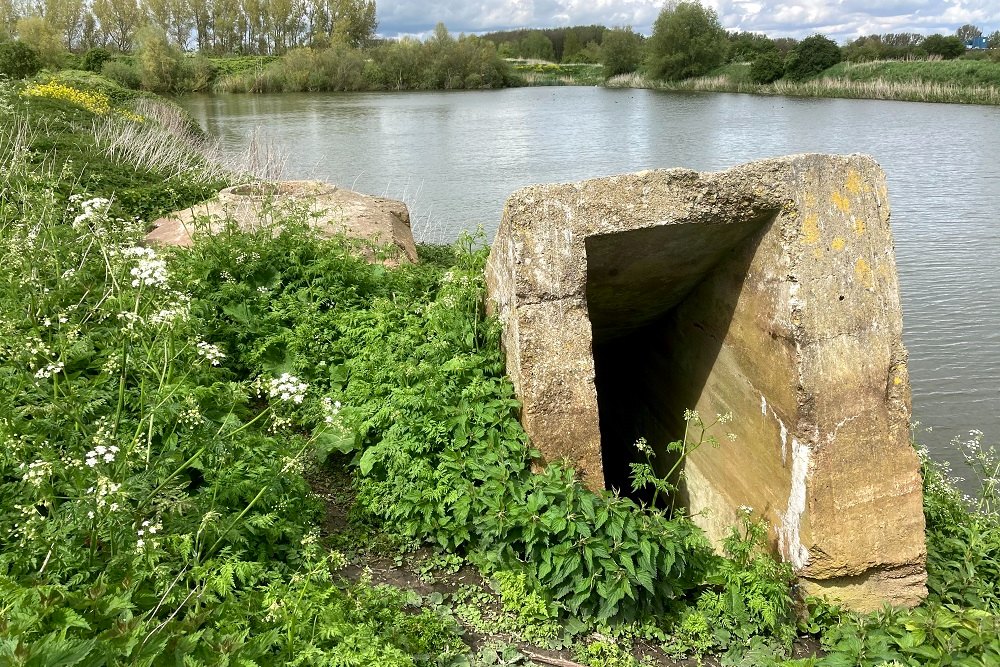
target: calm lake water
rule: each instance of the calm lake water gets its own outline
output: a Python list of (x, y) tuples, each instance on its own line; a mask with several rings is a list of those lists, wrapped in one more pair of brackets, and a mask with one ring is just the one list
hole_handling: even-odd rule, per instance
[(492, 239), (506, 197), (516, 188), (535, 183), (570, 181), (649, 168), (683, 167), (715, 171), (759, 158), (804, 152), (869, 153), (887, 172), (904, 312), (904, 336), (909, 352), (915, 419), (934, 430), (919, 437), (941, 458), (961, 460), (947, 445), (952, 438), (980, 428), (990, 443), (1000, 442), (1000, 108), (876, 101), (808, 99), (721, 94), (693, 94), (593, 88), (532, 88), (482, 92), (341, 94), (185, 97), (181, 102), (232, 153), (242, 152), (253, 132), (259, 129), (287, 155), (286, 177), (322, 179), (368, 193), (407, 201), (417, 240), (442, 242), (481, 225)]

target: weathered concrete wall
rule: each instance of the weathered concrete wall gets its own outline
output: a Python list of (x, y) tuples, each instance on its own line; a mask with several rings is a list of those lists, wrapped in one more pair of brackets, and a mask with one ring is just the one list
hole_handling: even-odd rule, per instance
[(829, 594), (858, 609), (915, 604), (925, 593), (923, 520), (918, 462), (909, 444), (910, 405), (887, 196), (882, 170), (868, 157), (807, 155), (757, 162), (712, 175), (679, 170), (645, 172), (566, 185), (536, 186), (516, 192), (508, 201), (486, 272), (492, 305), (503, 321), (508, 370), (523, 404), (523, 425), (546, 459), (569, 457), (590, 487), (625, 486), (627, 466), (637, 436), (661, 445), (683, 434), (682, 410), (693, 407), (706, 416), (732, 411), (737, 442), (699, 449), (686, 463), (684, 498), (697, 520), (717, 543), (735, 522), (740, 505), (749, 505), (772, 524), (774, 548), (796, 568), (806, 591)]
[[(367, 242), (390, 251), (385, 263), (394, 265), (400, 261), (418, 262), (407, 206), (403, 202), (370, 196), (318, 181), (282, 181), (275, 183), (248, 184), (225, 189), (216, 197), (193, 207), (164, 216), (153, 223), (154, 229), (145, 237), (149, 242), (173, 245), (191, 245), (195, 231), (214, 233), (231, 221), (248, 230), (271, 226), (279, 222), (283, 215), (307, 214), (311, 226), (326, 235), (342, 234), (349, 238)], [(374, 257), (375, 253), (369, 248), (366, 255)]]

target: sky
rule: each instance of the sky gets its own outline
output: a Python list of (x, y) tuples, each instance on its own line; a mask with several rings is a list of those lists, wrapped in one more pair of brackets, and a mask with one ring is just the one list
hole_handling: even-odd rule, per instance
[[(862, 35), (905, 32), (953, 34), (959, 26), (968, 23), (978, 26), (987, 34), (1000, 29), (1000, 0), (805, 0), (786, 2), (763, 0), (702, 0), (702, 4), (716, 10), (723, 26), (728, 29), (761, 32), (773, 38), (788, 37), (802, 38), (819, 32), (842, 43)], [(377, 0), (380, 36), (425, 35), (440, 21), (453, 33), (475, 33), (524, 27), (537, 28), (598, 24), (611, 27), (629, 25), (641, 33), (650, 34), (653, 23), (666, 0)]]

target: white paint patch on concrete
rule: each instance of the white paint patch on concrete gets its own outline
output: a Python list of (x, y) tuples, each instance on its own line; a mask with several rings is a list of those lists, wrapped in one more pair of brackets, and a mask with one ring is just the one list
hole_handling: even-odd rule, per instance
[(783, 466), (787, 466), (788, 431), (785, 425), (779, 418), (778, 421), (780, 428), (780, 434), (782, 446), (782, 462)]
[(801, 310), (805, 303), (798, 297), (800, 286), (798, 282), (789, 282), (789, 304), (793, 311)]
[(810, 462), (810, 448), (800, 443), (795, 437), (791, 441), (792, 457), (791, 486), (786, 510), (781, 516), (781, 524), (778, 528), (779, 546), (786, 561), (790, 562), (797, 571), (808, 565), (810, 554), (800, 540), (800, 522), (806, 508), (806, 485)]

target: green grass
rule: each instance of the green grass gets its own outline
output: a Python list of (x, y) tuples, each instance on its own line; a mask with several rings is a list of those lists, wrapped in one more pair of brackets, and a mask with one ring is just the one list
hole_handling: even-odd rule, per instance
[(859, 82), (882, 81), (892, 83), (934, 83), (965, 87), (990, 86), (1000, 88), (1000, 62), (965, 60), (943, 60), (939, 61), (881, 61), (862, 63), (843, 62), (823, 72), (820, 78), (824, 77)]

